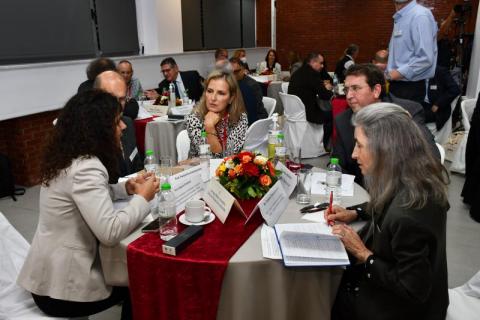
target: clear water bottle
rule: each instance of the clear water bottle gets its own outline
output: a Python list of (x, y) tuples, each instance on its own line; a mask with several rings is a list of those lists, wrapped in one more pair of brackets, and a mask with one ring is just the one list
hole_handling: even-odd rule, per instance
[(174, 194), (171, 189), (171, 185), (168, 183), (164, 183), (161, 187), (161, 192), (158, 198), (158, 204), (159, 224), (160, 226), (159, 231), (161, 239), (167, 241), (174, 237), (178, 234), (177, 222), (176, 211), (176, 202)]
[(342, 174), (342, 170), (339, 164), (339, 158), (331, 158), (328, 166), (327, 167), (326, 179), (327, 191), (327, 197), (329, 198), (331, 193), (333, 192), (333, 204), (337, 204), (337, 205), (341, 204), (341, 194)]
[(284, 141), (284, 134), (280, 131), (277, 135), (277, 143), (275, 149), (275, 163), (277, 163), (279, 161), (285, 165), (286, 163), (286, 156), (287, 152), (286, 147)]
[(149, 150), (151, 149), (148, 150), (147, 149), (145, 153), (144, 168), (146, 172), (151, 172), (156, 173), (157, 166), (156, 159), (155, 161), (153, 150)]
[(278, 134), (280, 133), (280, 129), (278, 123), (278, 115), (279, 114), (275, 113), (272, 116), (273, 124), (270, 130), (269, 129), (268, 142), (267, 150), (268, 152), (268, 159), (273, 160), (275, 156), (275, 149), (278, 143)]
[(169, 102), (168, 106), (171, 108), (176, 106), (176, 101), (175, 86), (173, 82), (171, 82), (169, 86)]
[(204, 171), (209, 175), (210, 169), (210, 163), (211, 155), (210, 146), (207, 141), (207, 134), (204, 129), (203, 131), (202, 129), (201, 136), (201, 143), (199, 146), (199, 154), (200, 162), (203, 167)]

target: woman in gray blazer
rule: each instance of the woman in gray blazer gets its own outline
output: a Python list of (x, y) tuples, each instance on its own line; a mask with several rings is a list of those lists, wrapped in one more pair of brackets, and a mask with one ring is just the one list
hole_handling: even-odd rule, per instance
[[(326, 218), (331, 221), (339, 221), (332, 228), (332, 232), (339, 236), (350, 256), (351, 264), (344, 273), (332, 312), (332, 319), (445, 319), (448, 303), (448, 293), (446, 251), (446, 213), (449, 207), (446, 192), (447, 177), (444, 168), (434, 156), (422, 132), (405, 109), (391, 103), (380, 103), (365, 107), (357, 113), (354, 119), (356, 144), (352, 156), (357, 161), (365, 179), (365, 183), (370, 195), (370, 200), (367, 211), (370, 215), (334, 206), (333, 212), (327, 212)], [(354, 221), (358, 216), (371, 219), (359, 233), (344, 223)]]
[[(41, 168), (41, 186), (39, 206), (39, 220), (36, 232), (28, 255), (17, 280), (18, 284), (30, 292), (39, 308), (49, 315), (59, 317), (82, 317), (97, 313), (125, 300), (121, 319), (132, 317), (127, 306), (129, 301), (128, 288), (110, 287), (105, 282), (99, 257), (98, 248), (99, 243), (114, 246), (136, 228), (150, 211), (149, 202), (158, 190), (158, 180), (153, 176), (143, 176), (117, 184), (119, 167), (118, 161), (121, 150), (120, 137), (125, 126), (121, 120), (121, 107), (115, 97), (100, 91), (88, 91), (72, 97), (61, 112), (54, 131), (46, 147)], [(122, 209), (114, 209), (112, 200), (133, 195), (128, 205)]]

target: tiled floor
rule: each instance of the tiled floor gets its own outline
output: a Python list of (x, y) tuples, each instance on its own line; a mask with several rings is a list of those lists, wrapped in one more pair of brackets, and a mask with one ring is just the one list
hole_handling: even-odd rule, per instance
[[(470, 218), (466, 206), (461, 202), (460, 194), (464, 181), (464, 177), (460, 175), (452, 174), (448, 192), (450, 207), (447, 220), (447, 254), (449, 273), (449, 287), (455, 287), (464, 283), (480, 269), (480, 224), (475, 222)], [(17, 230), (31, 243), (38, 220), (38, 210), (39, 186), (29, 188), (24, 196), (18, 197), (17, 203), (8, 198), (0, 199), (0, 210)], [(120, 319), (120, 307), (114, 307), (104, 312), (90, 317), (90, 319)], [(325, 167), (326, 157), (305, 161), (318, 167)], [(450, 164), (446, 162), (447, 168)]]

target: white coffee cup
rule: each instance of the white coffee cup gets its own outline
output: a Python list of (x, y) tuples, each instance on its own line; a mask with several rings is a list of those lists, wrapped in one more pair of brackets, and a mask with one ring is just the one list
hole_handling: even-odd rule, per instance
[(185, 216), (186, 220), (192, 223), (198, 223), (203, 221), (208, 218), (211, 212), (210, 208), (205, 206), (205, 202), (201, 200), (190, 200), (186, 202), (185, 209)]

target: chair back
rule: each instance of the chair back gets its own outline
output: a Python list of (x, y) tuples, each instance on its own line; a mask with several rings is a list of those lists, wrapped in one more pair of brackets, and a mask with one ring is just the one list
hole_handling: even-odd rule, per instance
[(257, 151), (266, 156), (267, 155), (268, 137), (269, 130), (273, 123), (272, 118), (268, 118), (264, 119), (261, 119), (254, 122), (248, 129), (246, 133), (246, 136), (244, 144), (243, 149), (250, 151)]
[(263, 97), (262, 100), (265, 108), (268, 114), (268, 117), (271, 117), (273, 114), (275, 110), (276, 104), (277, 103), (275, 99), (268, 97)]
[(470, 131), (470, 122), (476, 105), (477, 99), (466, 99), (461, 102), (462, 119), (462, 123), (466, 132)]
[(187, 130), (183, 130), (178, 133), (176, 140), (177, 158), (178, 163), (179, 162), (188, 159), (189, 152), (190, 148), (190, 139), (188, 135)]
[(301, 100), (298, 96), (284, 93), (279, 91), (280, 98), (284, 107), (284, 114), (287, 121), (306, 121), (306, 117), (305, 106)]
[(288, 93), (289, 82), (282, 82), (281, 87), (283, 93)]
[(445, 150), (441, 144), (437, 143), (436, 144), (436, 145), (439, 151), (441, 158), (441, 162), (442, 166), (444, 164), (445, 156)]
[(306, 115), (305, 106), (299, 97), (294, 95), (278, 92), (284, 108), (284, 112), (285, 120), (284, 124), (285, 140), (286, 147), (290, 150), (294, 150), (299, 147), (301, 148), (301, 152), (302, 158), (310, 158), (317, 157), (325, 153), (325, 150), (323, 146), (323, 125), (307, 122)]

